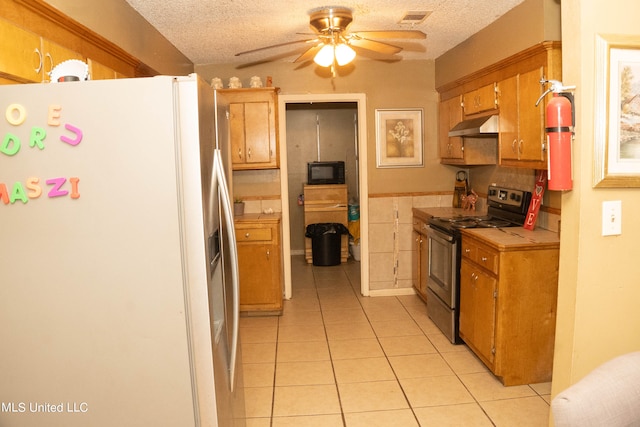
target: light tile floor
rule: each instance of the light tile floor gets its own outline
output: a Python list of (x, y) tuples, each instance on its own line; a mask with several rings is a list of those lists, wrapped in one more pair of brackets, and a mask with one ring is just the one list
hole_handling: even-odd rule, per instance
[(360, 427), (391, 426), (398, 427), (439, 426), (548, 426), (551, 383), (504, 387), (465, 345), (452, 345), (426, 315), (426, 305), (416, 296), (382, 297), (364, 297), (360, 296), (359, 263), (352, 261), (337, 266), (321, 267), (307, 265), (302, 256), (292, 258), (293, 298), (285, 302), (283, 316), (241, 318), (241, 338), (243, 358), (247, 427)]

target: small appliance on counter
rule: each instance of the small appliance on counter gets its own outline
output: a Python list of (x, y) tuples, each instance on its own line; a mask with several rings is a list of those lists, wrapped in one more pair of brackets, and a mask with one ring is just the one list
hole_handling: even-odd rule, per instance
[(452, 207), (457, 208), (462, 208), (462, 201), (465, 196), (467, 196), (469, 190), (467, 173), (464, 171), (457, 171), (452, 204)]

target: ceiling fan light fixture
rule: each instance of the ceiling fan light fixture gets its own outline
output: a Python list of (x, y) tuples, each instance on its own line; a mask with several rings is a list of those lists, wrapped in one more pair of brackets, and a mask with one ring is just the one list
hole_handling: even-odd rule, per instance
[(332, 65), (334, 60), (334, 46), (331, 44), (325, 44), (317, 53), (314, 58), (314, 62), (320, 66), (324, 67), (328, 67)]
[(356, 57), (356, 52), (348, 45), (344, 43), (340, 43), (335, 48), (335, 54), (336, 60), (339, 66), (345, 65), (351, 62)]

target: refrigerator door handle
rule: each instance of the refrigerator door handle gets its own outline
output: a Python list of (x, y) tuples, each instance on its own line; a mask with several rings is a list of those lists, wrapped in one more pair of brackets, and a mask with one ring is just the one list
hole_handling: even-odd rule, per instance
[(231, 266), (233, 295), (233, 314), (232, 337), (229, 372), (230, 370), (230, 388), (233, 393), (235, 386), (235, 372), (237, 355), (239, 324), (239, 277), (236, 239), (234, 229), (232, 204), (231, 203), (220, 150), (217, 147), (214, 151), (214, 161), (213, 170), (220, 189), (222, 209), (224, 209), (225, 214), (224, 216), (228, 232), (226, 234), (229, 238), (229, 254)]

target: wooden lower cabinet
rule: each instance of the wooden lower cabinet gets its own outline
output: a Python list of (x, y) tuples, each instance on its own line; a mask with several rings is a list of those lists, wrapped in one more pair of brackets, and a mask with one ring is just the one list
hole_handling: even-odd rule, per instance
[(559, 246), (524, 244), (514, 247), (504, 247), (463, 233), (460, 285), (460, 336), (469, 347), (506, 386), (546, 382), (551, 381), (555, 333), (559, 252)]
[(412, 275), (413, 286), (419, 296), (427, 303), (428, 258), (428, 242), (426, 233), (427, 225), (425, 221), (414, 216), (413, 220), (412, 243), (413, 247), (412, 248), (413, 259), (412, 266), (413, 270)]
[(280, 218), (272, 215), (244, 215), (235, 219), (235, 228), (238, 252), (240, 287), (240, 312), (252, 314), (281, 314), (283, 306), (283, 295), (281, 251), (281, 225)]

